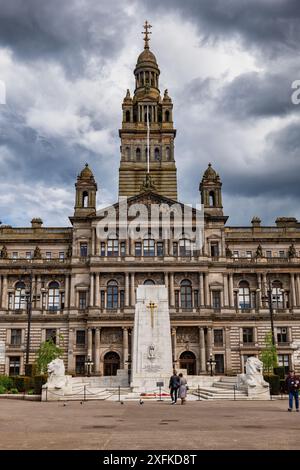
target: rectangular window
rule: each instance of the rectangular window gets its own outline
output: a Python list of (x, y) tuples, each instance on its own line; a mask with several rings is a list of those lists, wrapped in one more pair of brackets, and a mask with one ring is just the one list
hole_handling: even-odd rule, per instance
[(177, 257), (178, 255), (178, 244), (177, 242), (173, 242), (173, 256)]
[(178, 309), (179, 307), (179, 291), (176, 290), (175, 293), (175, 308)]
[(136, 242), (135, 245), (135, 256), (137, 257), (141, 257), (142, 255), (141, 250), (142, 252), (142, 249), (141, 242)]
[(101, 308), (104, 309), (105, 307), (105, 291), (102, 290), (101, 293)]
[(124, 290), (120, 290), (120, 308), (123, 309), (125, 304), (125, 294)]
[(16, 346), (20, 346), (21, 344), (22, 330), (20, 329), (12, 329), (11, 332), (11, 343), (9, 344)]
[(248, 258), (252, 258), (252, 251), (246, 251), (246, 257)]
[(51, 252), (46, 252), (46, 258), (47, 260), (51, 260), (52, 254)]
[(221, 329), (215, 329), (214, 332), (214, 346), (223, 346), (223, 330)]
[(235, 258), (239, 258), (239, 251), (233, 251), (233, 257)]
[(110, 257), (117, 257), (119, 253), (119, 244), (118, 239), (109, 239), (107, 243), (107, 256)]
[(277, 339), (278, 343), (287, 343), (288, 341), (287, 332), (287, 328), (285, 327), (280, 327), (278, 328), (277, 329)]
[(145, 257), (154, 257), (155, 255), (155, 241), (152, 239), (145, 239), (143, 242), (143, 253)]
[(18, 252), (13, 252), (12, 255), (13, 260), (14, 259), (18, 259)]
[(76, 365), (76, 375), (84, 375), (85, 373), (85, 356), (83, 355), (76, 355), (75, 363)]
[(65, 258), (65, 253), (63, 252), (59, 252), (59, 258), (62, 262)]
[(86, 338), (86, 334), (85, 330), (77, 330), (76, 333), (76, 345), (79, 346), (85, 346)]
[(219, 243), (215, 242), (212, 242), (211, 245), (211, 257), (219, 257)]
[(278, 366), (280, 367), (284, 367), (285, 373), (286, 374), (289, 372), (290, 368), (290, 355), (288, 354), (278, 354)]
[(215, 373), (218, 374), (224, 374), (224, 355), (222, 354), (215, 354), (214, 357), (215, 363), (216, 361), (215, 368)]
[(126, 242), (122, 241), (124, 242), (121, 242), (120, 246), (121, 250), (121, 255), (122, 257), (126, 256)]
[(191, 245), (190, 240), (184, 239), (183, 239), (179, 241), (179, 256), (183, 257), (187, 256), (191, 256)]
[(157, 256), (160, 257), (164, 256), (164, 243), (162, 242), (157, 242)]
[(285, 256), (285, 251), (279, 251), (279, 256), (280, 258), (284, 258)]
[(105, 242), (101, 242), (100, 247), (100, 254), (103, 258), (105, 255)]
[(87, 305), (86, 299), (87, 299), (86, 291), (80, 291), (79, 294), (79, 309), (82, 310), (86, 309)]
[(56, 345), (56, 329), (51, 329), (53, 328), (49, 329), (47, 328), (46, 330), (45, 341), (49, 341), (51, 338)]
[(80, 257), (87, 257), (88, 255), (88, 247), (87, 243), (80, 243)]
[(253, 343), (253, 328), (243, 328), (243, 343)]
[(266, 256), (267, 258), (271, 258), (272, 256), (272, 252), (269, 250), (266, 251)]
[(199, 292), (198, 290), (194, 290), (194, 308), (198, 308), (199, 306)]
[(214, 309), (220, 309), (221, 307), (221, 300), (220, 291), (212, 291), (212, 305)]
[(20, 357), (16, 357), (16, 356), (14, 357), (10, 357), (9, 360), (9, 375), (12, 376), (16, 376), (20, 375)]
[(32, 257), (32, 252), (28, 251), (30, 252), (26, 252), (26, 259), (31, 259)]

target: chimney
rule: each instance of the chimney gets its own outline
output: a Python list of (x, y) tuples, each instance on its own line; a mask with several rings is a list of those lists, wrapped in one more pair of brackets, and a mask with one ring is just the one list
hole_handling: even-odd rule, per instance
[(31, 220), (31, 224), (32, 228), (41, 228), (43, 224), (43, 222), (41, 218), (34, 218)]

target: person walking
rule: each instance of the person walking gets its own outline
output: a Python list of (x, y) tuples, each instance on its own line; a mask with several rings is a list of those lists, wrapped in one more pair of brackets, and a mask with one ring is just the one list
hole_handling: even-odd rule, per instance
[(179, 374), (180, 383), (179, 392), (179, 396), (181, 399), (181, 405), (186, 404), (186, 399), (188, 387), (187, 386), (187, 382), (186, 378), (184, 378), (182, 373)]
[(299, 395), (300, 379), (297, 375), (296, 377), (295, 371), (290, 371), (288, 377), (287, 377), (285, 382), (286, 388), (289, 394), (289, 406), (288, 411), (291, 412), (293, 408), (293, 402), (295, 398), (295, 402), (296, 412), (299, 412)]
[(177, 400), (178, 390), (180, 386), (180, 379), (178, 375), (177, 374), (176, 370), (174, 370), (169, 382), (170, 394), (172, 402), (171, 404), (176, 404)]

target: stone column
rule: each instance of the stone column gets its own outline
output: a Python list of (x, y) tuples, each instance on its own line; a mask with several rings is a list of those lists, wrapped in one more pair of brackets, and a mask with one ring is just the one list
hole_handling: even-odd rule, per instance
[(93, 307), (94, 305), (94, 273), (90, 273), (90, 307)]
[(231, 353), (231, 348), (230, 335), (231, 329), (228, 327), (226, 327), (225, 330), (225, 362), (226, 372), (230, 371), (232, 370)]
[[(69, 276), (67, 273), (65, 276), (65, 309), (69, 307)], [(38, 278), (38, 284), (40, 284), (40, 280)]]
[(123, 367), (124, 369), (128, 369), (128, 329), (127, 327), (123, 327)]
[(8, 294), (7, 290), (8, 284), (8, 280), (7, 275), (5, 275), (3, 276), (2, 291), (2, 307), (3, 309), (7, 309), (8, 307)]
[(170, 306), (173, 307), (175, 306), (175, 301), (174, 284), (174, 274), (172, 271), (170, 274)]
[(300, 275), (298, 274), (296, 274), (296, 278), (297, 292), (297, 306), (300, 307)]
[(98, 308), (100, 308), (100, 273), (96, 273), (95, 292), (95, 306)]
[(294, 273), (290, 273), (290, 281), (291, 299), (291, 306), (292, 308), (296, 306), (296, 297), (295, 286), (295, 282)]
[(73, 353), (74, 349), (75, 337), (75, 329), (73, 328), (69, 328), (69, 332), (68, 351), (68, 362), (67, 369), (69, 374), (71, 374), (75, 372), (75, 357)]
[(259, 273), (257, 273), (257, 283), (258, 287), (257, 298), (256, 300), (258, 309), (261, 309), (262, 307), (262, 281), (261, 274)]
[(129, 305), (129, 274), (127, 271), (125, 274), (125, 307), (128, 307)]
[(75, 279), (75, 274), (72, 274), (71, 277), (71, 281), (70, 298), (70, 307), (73, 308), (75, 307)]
[(234, 306), (234, 301), (233, 284), (233, 275), (231, 272), (229, 275), (229, 304), (232, 309)]
[(170, 304), (170, 300), (169, 285), (169, 275), (166, 271), (164, 274), (164, 282), (166, 289), (167, 287), (168, 293), (168, 301)]
[(135, 273), (131, 273), (131, 306), (134, 307), (135, 305)]
[[(176, 350), (177, 342), (177, 329), (176, 327), (172, 327), (171, 330), (172, 345), (173, 359), (173, 363), (175, 364), (177, 359), (177, 348)], [(173, 366), (175, 367), (175, 365)]]
[(200, 293), (200, 306), (202, 306), (202, 308), (205, 304), (204, 291), (204, 287), (203, 272), (199, 273), (199, 281), (200, 287), (199, 285)]
[(95, 331), (95, 373), (99, 375), (100, 373), (100, 338), (101, 328), (97, 327)]
[(206, 371), (206, 360), (205, 341), (204, 329), (203, 327), (199, 327), (199, 341), (200, 359), (200, 373), (205, 373)]
[(268, 274), (264, 273), (262, 275), (263, 278), (262, 283), (262, 294), (263, 296), (267, 296), (267, 287), (268, 289), (267, 282), (267, 275)]
[(207, 358), (209, 358), (211, 353), (212, 353), (212, 328), (208, 328), (207, 331)]
[(205, 276), (205, 302), (206, 306), (210, 307), (211, 305), (210, 294), (208, 278), (208, 273), (206, 273)]
[(95, 229), (93, 226), (91, 229), (92, 240), (91, 238), (91, 254), (92, 256), (96, 254), (95, 245)]
[(88, 355), (92, 361), (92, 328), (88, 328), (88, 347), (87, 349)]
[(224, 306), (227, 307), (228, 307), (229, 303), (228, 294), (228, 278), (227, 273), (225, 273), (223, 274), (224, 284), (224, 292), (223, 290), (224, 296)]

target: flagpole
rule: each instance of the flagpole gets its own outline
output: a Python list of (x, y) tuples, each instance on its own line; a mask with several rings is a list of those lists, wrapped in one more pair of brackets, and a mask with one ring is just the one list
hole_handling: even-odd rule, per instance
[(150, 171), (150, 132), (149, 115), (149, 107), (147, 104), (147, 120), (146, 118), (147, 126), (147, 172), (149, 175)]

